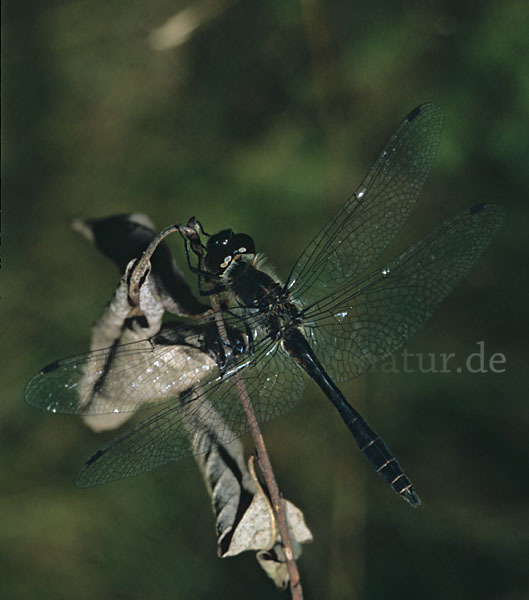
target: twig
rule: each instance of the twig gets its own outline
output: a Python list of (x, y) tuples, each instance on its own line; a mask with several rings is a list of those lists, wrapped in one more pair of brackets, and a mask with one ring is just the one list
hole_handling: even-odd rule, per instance
[(133, 306), (139, 306), (140, 296), (140, 288), (144, 279), (148, 274), (150, 270), (150, 260), (155, 251), (164, 238), (173, 233), (179, 231), (180, 226), (176, 225), (172, 225), (161, 231), (151, 242), (142, 255), (131, 274), (129, 284), (129, 297)]
[[(303, 600), (303, 595), (299, 573), (295, 559), (287, 520), (285, 504), (281, 496), (260, 428), (243, 381), (238, 371), (233, 376), (240, 400), (247, 418), (256, 449), (259, 465), (271, 497), (273, 509), (283, 546), (289, 578), (292, 600)], [(191, 219), (186, 227), (180, 226), (179, 230), (181, 234), (190, 244), (193, 251), (198, 257), (200, 270), (205, 270), (203, 250), (199, 237), (195, 220)], [(219, 295), (211, 294), (211, 302), (220, 336), (224, 343), (229, 344), (229, 340), (222, 315)], [(206, 282), (207, 286), (211, 287), (211, 282)]]

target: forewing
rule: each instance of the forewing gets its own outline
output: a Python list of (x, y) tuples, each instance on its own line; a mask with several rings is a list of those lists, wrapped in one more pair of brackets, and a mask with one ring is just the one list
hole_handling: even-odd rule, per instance
[(336, 215), (311, 242), (297, 261), (288, 279), (287, 287), (293, 298), (309, 303), (340, 285), (345, 278), (353, 278), (364, 272), (390, 243), (406, 220), (413, 207), (430, 171), (439, 144), (444, 114), (436, 104), (427, 103), (416, 108), (408, 114), (391, 137), (380, 155), (361, 184)]
[(204, 378), (214, 378), (219, 374), (216, 362), (201, 349), (202, 341), (199, 333), (188, 333), (186, 328), (175, 327), (173, 334), (181, 330), (187, 334), (181, 336), (173, 335), (180, 342), (174, 344), (160, 343), (160, 336), (127, 344), (122, 344), (56, 361), (45, 367), (31, 378), (25, 389), (25, 399), (29, 404), (50, 412), (71, 414), (90, 415), (133, 412), (139, 409), (169, 401)]
[(303, 378), (301, 369), (283, 353), (278, 344), (267, 339), (262, 342), (250, 358), (240, 361), (219, 380), (211, 380), (198, 388), (190, 390), (174, 402), (143, 421), (134, 428), (115, 438), (88, 461), (77, 477), (77, 486), (87, 487), (141, 474), (165, 463), (179, 460), (189, 455), (207, 452), (211, 447), (213, 438), (217, 445), (229, 443), (249, 430), (248, 420), (240, 401), (237, 380), (240, 375), (258, 421), (263, 422), (281, 415), (295, 405), (301, 397), (303, 389)]
[(406, 341), (418, 331), (486, 248), (504, 220), (500, 206), (482, 204), (466, 211), (442, 224), (382, 269), (376, 271), (355, 284), (346, 284), (332, 294), (320, 300), (305, 310), (305, 331), (321, 361), (334, 379), (344, 381), (358, 376), (376, 362), (401, 348)]

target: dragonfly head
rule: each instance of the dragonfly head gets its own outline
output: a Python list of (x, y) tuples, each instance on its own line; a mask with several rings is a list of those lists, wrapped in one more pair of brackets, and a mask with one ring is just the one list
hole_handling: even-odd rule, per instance
[(223, 273), (235, 259), (244, 254), (255, 254), (255, 245), (253, 240), (248, 234), (236, 234), (230, 229), (226, 229), (210, 237), (207, 243), (205, 260), (207, 269), (212, 273), (217, 274)]

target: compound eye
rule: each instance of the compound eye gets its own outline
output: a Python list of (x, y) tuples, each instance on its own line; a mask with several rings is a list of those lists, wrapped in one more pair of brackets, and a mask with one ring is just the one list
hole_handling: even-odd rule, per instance
[(217, 274), (224, 270), (228, 266), (232, 259), (231, 254), (231, 242), (234, 236), (233, 231), (230, 229), (220, 231), (220, 232), (210, 237), (207, 243), (205, 261), (207, 269), (212, 273)]
[(230, 243), (234, 236), (233, 232), (230, 228), (226, 230), (223, 230), (218, 233), (211, 236), (208, 241), (206, 246), (207, 252), (213, 251), (217, 248), (225, 248), (230, 245)]
[(255, 245), (253, 239), (246, 234), (234, 234), (232, 230), (228, 229), (211, 236), (207, 243), (205, 260), (207, 269), (212, 273), (218, 274), (224, 271), (236, 257), (245, 254), (255, 254)]
[(245, 254), (255, 254), (255, 244), (253, 240), (249, 235), (245, 234), (235, 234), (231, 240), (231, 244), (232, 254), (236, 254), (240, 255)]

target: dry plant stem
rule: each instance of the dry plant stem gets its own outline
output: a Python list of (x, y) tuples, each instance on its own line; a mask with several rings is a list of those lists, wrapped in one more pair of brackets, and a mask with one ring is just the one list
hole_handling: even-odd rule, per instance
[(178, 225), (172, 225), (161, 231), (151, 242), (142, 255), (130, 276), (129, 287), (129, 296), (133, 306), (139, 306), (140, 287), (144, 278), (150, 271), (150, 260), (156, 249), (163, 239), (169, 235), (180, 230)]
[[(249, 423), (251, 432), (256, 448), (259, 465), (271, 497), (273, 509), (283, 546), (290, 583), (290, 587), (293, 600), (303, 600), (303, 594), (299, 573), (295, 559), (287, 520), (285, 503), (282, 499), (260, 429), (243, 381), (238, 372), (233, 375), (240, 400)], [(197, 230), (192, 226), (179, 228), (182, 236), (190, 242), (194, 252), (198, 256), (200, 269), (204, 268), (202, 245), (199, 244)], [(212, 293), (211, 302), (220, 336), (224, 343), (228, 344), (229, 340), (221, 312), (219, 296)]]
[[(285, 503), (281, 496), (261, 432), (243, 381), (238, 372), (233, 375), (240, 400), (247, 418), (256, 448), (259, 465), (271, 497), (272, 505), (282, 542), (289, 574), (291, 592), (293, 600), (302, 600), (303, 596), (299, 574), (295, 560), (287, 520)], [(229, 342), (220, 310), (220, 303), (217, 296), (213, 296), (211, 302), (220, 335), (225, 343)]]

